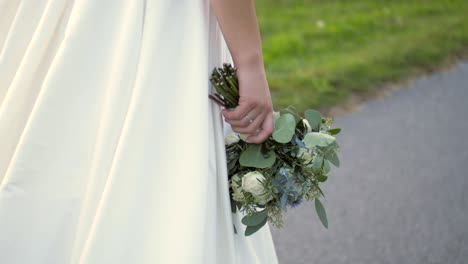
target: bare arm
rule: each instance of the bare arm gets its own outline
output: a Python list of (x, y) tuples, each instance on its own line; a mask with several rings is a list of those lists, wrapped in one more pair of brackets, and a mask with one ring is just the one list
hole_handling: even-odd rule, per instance
[(263, 64), (261, 40), (253, 0), (211, 0), (212, 7), (217, 17), (220, 27), (234, 61), (234, 63), (239, 69), (245, 67), (254, 67), (263, 68)]
[[(273, 128), (273, 108), (263, 62), (261, 38), (255, 11), (254, 0), (210, 0), (214, 11), (237, 70), (237, 74), (239, 78), (239, 88), (240, 96), (239, 105), (231, 111), (223, 108), (223, 114), (225, 118), (226, 122), (230, 123), (234, 131), (246, 134), (252, 134), (248, 139), (249, 142), (258, 143), (265, 141), (272, 132)], [(260, 130), (258, 134), (255, 131)]]

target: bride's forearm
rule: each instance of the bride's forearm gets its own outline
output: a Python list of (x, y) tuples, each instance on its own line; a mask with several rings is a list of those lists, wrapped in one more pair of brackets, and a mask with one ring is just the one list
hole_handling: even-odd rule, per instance
[(255, 10), (254, 0), (210, 0), (214, 12), (216, 16), (227, 45), (232, 56), (235, 65), (238, 70), (238, 74), (242, 75), (242, 72), (258, 71), (263, 72), (264, 70), (261, 38)]

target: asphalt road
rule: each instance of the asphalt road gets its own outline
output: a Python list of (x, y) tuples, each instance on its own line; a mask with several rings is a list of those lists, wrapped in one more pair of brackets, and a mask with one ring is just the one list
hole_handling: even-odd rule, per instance
[(285, 215), (285, 227), (279, 230), (270, 225), (279, 259), (281, 264), (326, 264), (357, 263), (361, 264), (400, 263), (422, 264), (435, 263), (468, 263), (468, 62), (461, 62), (449, 70), (418, 79), (385, 97), (368, 102), (358, 111), (335, 120), (335, 125), (343, 129), (338, 138), (341, 148), (341, 167), (333, 170), (323, 189), (327, 197), (324, 203), (329, 217), (329, 230), (321, 226), (312, 203), (288, 211)]

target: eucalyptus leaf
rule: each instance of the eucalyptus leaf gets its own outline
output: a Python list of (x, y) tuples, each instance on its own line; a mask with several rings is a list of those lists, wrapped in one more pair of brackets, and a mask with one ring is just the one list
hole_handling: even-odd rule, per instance
[(321, 170), (324, 159), (323, 156), (319, 155), (315, 156), (312, 162), (312, 167), (314, 171), (318, 171)]
[(329, 178), (325, 175), (320, 175), (322, 174), (318, 175), (317, 176), (317, 180), (320, 182), (324, 182)]
[(249, 144), (244, 151), (240, 154), (239, 161), (240, 165), (247, 167), (264, 168), (271, 167), (274, 163), (276, 159), (276, 153), (272, 150), (268, 151), (266, 155), (263, 154), (261, 150), (262, 148), (262, 144)]
[(233, 223), (234, 233), (237, 234), (237, 230), (234, 224)]
[(253, 226), (247, 226), (247, 227), (244, 234), (246, 235), (244, 236), (249, 236), (256, 232), (257, 231), (267, 223), (267, 218), (265, 218), (260, 224)]
[(330, 167), (329, 162), (326, 160), (324, 160), (323, 167), (323, 173), (325, 174), (329, 173), (331, 168)]
[(325, 159), (326, 159), (331, 162), (331, 163), (337, 167), (339, 167), (340, 163), (339, 159), (335, 151), (332, 150), (325, 153)]
[(326, 132), (330, 133), (331, 135), (335, 135), (340, 133), (341, 131), (341, 129), (339, 128), (334, 128), (336, 129), (331, 129)]
[(320, 112), (317, 111), (312, 109), (309, 109), (304, 112), (304, 115), (307, 120), (313, 131), (319, 131), (322, 120), (320, 113)]
[(336, 140), (331, 144), (330, 143), (330, 147), (332, 147), (336, 149), (340, 148), (339, 147), (339, 146)]
[(316, 212), (320, 220), (324, 227), (328, 229), (328, 222), (326, 212), (324, 207), (320, 201), (320, 200), (316, 198), (315, 201), (315, 206)]
[(282, 115), (288, 113), (294, 116), (295, 120), (295, 125), (297, 125), (297, 124), (302, 118), (297, 112), (295, 108), (291, 106), (287, 106), (289, 107), (280, 110), (280, 114)]
[(279, 143), (286, 143), (290, 142), (295, 133), (295, 129), (296, 123), (293, 115), (289, 113), (286, 113), (281, 115), (275, 124), (275, 127), (273, 133), (272, 132), (273, 139)]
[(249, 226), (255, 226), (259, 224), (265, 219), (267, 218), (267, 210), (264, 210), (257, 212), (252, 215), (249, 216), (249, 215), (244, 216), (241, 221), (244, 225)]
[(311, 148), (317, 146), (325, 147), (331, 144), (336, 140), (333, 136), (324, 133), (316, 132), (311, 132), (306, 134), (303, 140), (303, 141), (308, 148)]

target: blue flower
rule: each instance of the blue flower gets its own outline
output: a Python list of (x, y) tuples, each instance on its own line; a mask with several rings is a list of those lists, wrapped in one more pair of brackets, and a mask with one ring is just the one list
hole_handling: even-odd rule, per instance
[(291, 208), (297, 207), (299, 205), (303, 202), (303, 199), (301, 198), (299, 198), (289, 203)]

